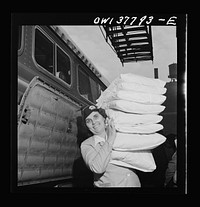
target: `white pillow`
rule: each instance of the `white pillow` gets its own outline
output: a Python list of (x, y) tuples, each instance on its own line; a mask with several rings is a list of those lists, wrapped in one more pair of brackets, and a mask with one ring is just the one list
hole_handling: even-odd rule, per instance
[(167, 90), (167, 88), (163, 87), (152, 86), (148, 86), (137, 83), (131, 82), (123, 82), (122, 80), (115, 83), (116, 84), (116, 88), (119, 90), (131, 90), (137, 92), (149, 93), (156, 94), (165, 94)]
[(111, 159), (110, 163), (125, 167), (133, 168), (142, 171), (147, 172), (151, 172), (155, 170), (156, 169), (156, 165), (152, 154), (151, 151), (144, 151), (126, 152), (122, 152), (113, 150), (111, 154)]
[(160, 115), (154, 114), (139, 114), (127, 113), (120, 111), (111, 109), (107, 109), (106, 112), (107, 116), (111, 118), (113, 118), (115, 124), (121, 124), (133, 126), (137, 126), (143, 124), (153, 124), (158, 123), (164, 118)]
[(145, 93), (139, 92), (130, 91), (124, 90), (119, 90), (118, 92), (117, 90), (116, 96), (115, 94), (116, 99), (120, 99), (124, 100), (133, 101), (140, 103), (151, 104), (161, 104), (166, 100), (166, 96), (158, 94)]
[(120, 100), (114, 100), (103, 104), (101, 107), (107, 109), (109, 108), (119, 110), (130, 113), (145, 114), (158, 114), (165, 110), (165, 106), (161, 105), (150, 105), (138, 103), (132, 101)]
[(132, 82), (140, 84), (149, 86), (164, 87), (166, 83), (166, 82), (159, 79), (148, 78), (143, 76), (136, 75), (132, 73), (127, 73), (125, 74), (120, 74), (120, 78), (125, 82)]
[(136, 126), (132, 126), (125, 124), (127, 125), (121, 124), (115, 124), (115, 128), (118, 132), (129, 133), (136, 133), (145, 134), (154, 133), (159, 131), (163, 129), (163, 125), (159, 124), (144, 124)]
[[(102, 107), (103, 103), (110, 101), (113, 99), (123, 99), (128, 100), (145, 103), (153, 104), (155, 103), (160, 104), (164, 102), (166, 98), (166, 97), (161, 95), (166, 92), (166, 88), (164, 88), (165, 82), (161, 80), (157, 79), (148, 78), (130, 73), (127, 74), (122, 74), (117, 78), (113, 81), (111, 83), (106, 90), (101, 93), (100, 97), (96, 100), (97, 104), (96, 103), (97, 107)], [(122, 90), (122, 91), (126, 91), (125, 95), (124, 92), (118, 92)], [(157, 96), (160, 95), (162, 96)]]
[(96, 104), (101, 105), (107, 102), (118, 99), (132, 101), (139, 103), (150, 104), (161, 104), (166, 100), (166, 96), (159, 94), (147, 93), (134, 91), (132, 90), (119, 90), (115, 89), (107, 88), (96, 101), (99, 102)]
[(166, 100), (166, 96), (159, 94), (153, 94), (149, 93), (137, 92), (129, 90), (121, 90), (117, 91), (110, 91), (104, 92), (106, 93), (101, 95), (104, 96), (98, 99), (99, 104), (101, 101), (102, 103), (118, 99), (124, 100), (138, 102), (136, 103), (153, 104), (161, 104)]
[(152, 149), (158, 146), (167, 140), (166, 139), (163, 135), (162, 135), (158, 133), (146, 134), (135, 134), (123, 133), (117, 132), (116, 135), (115, 142), (114, 140), (113, 148), (114, 150), (125, 151), (130, 151), (147, 150)]

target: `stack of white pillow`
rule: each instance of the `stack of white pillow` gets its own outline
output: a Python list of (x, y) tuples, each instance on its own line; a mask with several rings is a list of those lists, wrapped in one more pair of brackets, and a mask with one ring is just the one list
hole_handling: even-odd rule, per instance
[(113, 118), (117, 134), (113, 147), (111, 163), (140, 170), (146, 172), (151, 172), (157, 168), (151, 150), (163, 143), (167, 139), (158, 132), (164, 128), (160, 123), (163, 117), (159, 114), (166, 108), (162, 104), (166, 99), (165, 93), (167, 89), (165, 87), (166, 82), (159, 79), (148, 78), (130, 73), (122, 74), (112, 82), (109, 86), (101, 95), (97, 101), (97, 106), (105, 109), (108, 117)]

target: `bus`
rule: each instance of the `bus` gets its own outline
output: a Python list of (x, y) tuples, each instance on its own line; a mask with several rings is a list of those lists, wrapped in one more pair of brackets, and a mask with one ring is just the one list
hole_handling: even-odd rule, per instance
[[(18, 93), (17, 100), (18, 104), (17, 127), (17, 186), (33, 186), (37, 185), (57, 187), (89, 186), (88, 180), (85, 176), (89, 175), (87, 170), (81, 161), (80, 144), (87, 136), (87, 131), (81, 118), (81, 109), (87, 105), (95, 104), (95, 102), (100, 95), (107, 87), (109, 83), (106, 79), (73, 41), (65, 31), (62, 26), (36, 25), (22, 25), (18, 27), (18, 50), (17, 54), (18, 80)], [(81, 182), (87, 179), (87, 183)]]

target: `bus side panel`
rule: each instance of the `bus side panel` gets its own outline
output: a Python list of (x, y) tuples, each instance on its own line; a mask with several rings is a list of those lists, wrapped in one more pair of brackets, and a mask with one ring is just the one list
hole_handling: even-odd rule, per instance
[[(69, 186), (80, 187), (89, 187), (93, 186), (93, 175), (86, 166), (80, 154), (80, 144), (89, 136), (86, 128), (82, 120), (80, 108), (88, 104), (92, 104), (91, 100), (87, 100), (79, 91), (79, 82), (78, 65), (82, 66), (88, 75), (87, 78), (89, 89), (85, 92), (89, 94), (93, 86), (90, 82), (90, 78), (99, 83), (104, 89), (106, 87), (68, 46), (48, 26), (22, 26), (22, 45), (20, 51), (18, 50), (18, 186), (36, 184), (46, 186), (48, 185), (53, 186), (56, 184), (70, 183)], [(52, 74), (36, 62), (35, 57), (35, 30), (38, 29), (54, 44), (54, 71)], [(58, 47), (62, 49), (70, 59), (71, 75), (71, 85), (67, 84), (57, 76), (56, 72), (58, 68), (57, 51)]]
[(70, 99), (37, 80), (35, 77), (25, 92), (21, 102), (19, 110), (18, 131), (18, 184), (23, 185), (50, 181), (67, 179), (72, 177), (72, 172), (74, 160), (80, 155), (79, 149), (77, 143), (77, 135), (78, 131), (77, 126), (77, 117), (80, 116), (79, 106), (74, 103)]

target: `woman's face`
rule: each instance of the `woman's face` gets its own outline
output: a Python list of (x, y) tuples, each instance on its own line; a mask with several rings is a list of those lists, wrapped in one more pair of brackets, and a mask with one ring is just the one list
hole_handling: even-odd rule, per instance
[(91, 132), (96, 135), (100, 134), (104, 132), (105, 132), (105, 119), (99, 112), (95, 111), (93, 112), (85, 119), (86, 125)]

